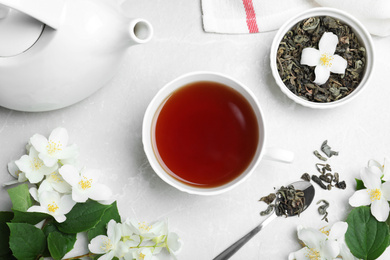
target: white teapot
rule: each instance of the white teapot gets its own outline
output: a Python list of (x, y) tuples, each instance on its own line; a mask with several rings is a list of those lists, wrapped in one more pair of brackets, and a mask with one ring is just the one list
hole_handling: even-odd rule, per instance
[(0, 106), (21, 111), (46, 111), (62, 108), (73, 104), (87, 97), (106, 84), (115, 74), (128, 47), (134, 44), (147, 42), (151, 39), (153, 32), (152, 27), (148, 21), (141, 19), (130, 19), (121, 12), (119, 2), (114, 0), (0, 0)]

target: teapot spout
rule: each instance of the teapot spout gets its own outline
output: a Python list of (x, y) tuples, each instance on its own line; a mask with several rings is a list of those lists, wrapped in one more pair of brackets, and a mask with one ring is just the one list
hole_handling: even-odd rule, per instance
[(128, 30), (130, 38), (134, 45), (135, 44), (139, 44), (149, 42), (153, 35), (153, 28), (151, 24), (147, 21), (143, 19), (136, 18), (131, 20), (129, 25), (129, 29)]

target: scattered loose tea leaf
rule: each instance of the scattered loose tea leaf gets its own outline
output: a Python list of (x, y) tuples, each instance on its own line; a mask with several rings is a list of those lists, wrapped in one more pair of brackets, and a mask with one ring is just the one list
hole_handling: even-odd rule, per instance
[(334, 155), (337, 156), (338, 154), (338, 152), (331, 150), (331, 147), (327, 144), (327, 140), (326, 140), (322, 143), (321, 148), (321, 149), (328, 157), (329, 158)]
[(328, 216), (327, 208), (329, 207), (329, 202), (325, 200), (320, 200), (317, 202), (317, 206), (320, 203), (324, 203), (323, 205), (318, 208), (318, 211), (320, 215), (324, 215), (324, 217), (320, 220), (326, 220), (324, 221), (328, 222), (327, 216)]
[(344, 189), (346, 188), (346, 184), (345, 181), (340, 182), (336, 183), (336, 185), (335, 185), (337, 188)]
[(265, 196), (259, 199), (261, 200), (258, 201), (262, 201), (264, 202), (268, 205), (272, 203), (275, 199), (276, 198), (276, 194), (275, 193), (271, 193), (267, 196)]
[(310, 175), (308, 173), (304, 173), (301, 177), (301, 179), (306, 180), (304, 181), (309, 181), (309, 183), (311, 178)]
[(316, 167), (319, 173), (324, 174), (327, 172), (325, 171), (332, 171), (331, 166), (328, 164), (324, 164), (318, 163), (317, 162)]
[(319, 159), (323, 161), (327, 161), (327, 158), (322, 156), (316, 149), (314, 152), (313, 152), (315, 156)]
[(333, 175), (330, 173), (326, 173), (328, 174), (323, 174), (318, 177), (323, 181), (328, 183), (331, 184), (333, 179)]
[(260, 214), (261, 216), (265, 216), (271, 214), (273, 211), (275, 207), (275, 205), (273, 204), (269, 204), (271, 205), (268, 205), (267, 209), (263, 211), (260, 212)]
[(339, 175), (336, 171), (334, 174), (334, 178), (333, 181), (337, 184), (339, 181)]
[(314, 175), (312, 175), (311, 179), (321, 187), (321, 188), (326, 189), (327, 189), (326, 185), (324, 184), (318, 176)]

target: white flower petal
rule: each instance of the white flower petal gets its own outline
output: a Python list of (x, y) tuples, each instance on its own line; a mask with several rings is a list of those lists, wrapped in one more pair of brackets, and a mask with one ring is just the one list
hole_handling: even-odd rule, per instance
[(39, 190), (35, 187), (31, 187), (29, 190), (30, 195), (32, 196), (35, 201), (39, 202), (38, 191)]
[(88, 196), (90, 199), (99, 201), (100, 200), (106, 200), (110, 198), (112, 194), (112, 193), (111, 189), (104, 185), (99, 183), (96, 183), (88, 194)]
[(382, 165), (377, 161), (373, 159), (372, 159), (368, 161), (368, 167), (372, 167), (373, 166), (379, 168), (382, 172)]
[(379, 168), (376, 166), (368, 166), (367, 169), (368, 167), (368, 171), (369, 171), (373, 174), (377, 176), (379, 178), (381, 178), (383, 174), (381, 167)]
[(20, 159), (15, 161), (15, 163), (20, 170), (24, 172), (28, 172), (30, 169), (31, 162), (30, 159), (29, 155), (23, 155)]
[(341, 222), (336, 222), (332, 227), (329, 234), (329, 238), (334, 240), (343, 239), (344, 239), (345, 234), (348, 228), (348, 224), (345, 222), (343, 222), (339, 221)]
[(67, 159), (74, 158), (78, 156), (79, 154), (79, 149), (77, 145), (73, 144), (73, 145), (63, 148), (64, 149), (58, 152), (57, 153), (57, 158), (62, 160)]
[(122, 229), (121, 225), (118, 225), (115, 220), (111, 219), (107, 225), (107, 235), (108, 237), (111, 241), (115, 242), (119, 241), (122, 234)]
[(42, 180), (44, 176), (41, 172), (37, 171), (30, 171), (26, 173), (26, 176), (30, 183), (34, 183), (32, 184), (38, 183)]
[(313, 48), (304, 48), (302, 51), (300, 64), (301, 63), (303, 65), (313, 66), (317, 66), (319, 63), (320, 56), (320, 52), (317, 49)]
[(48, 214), (48, 212), (44, 207), (40, 206), (32, 206), (26, 211), (29, 212), (39, 212)]
[(169, 252), (175, 255), (177, 255), (180, 251), (182, 247), (182, 242), (180, 238), (176, 233), (172, 232), (171, 231), (168, 235), (167, 240), (167, 248)]
[(83, 192), (78, 189), (73, 189), (72, 192), (72, 199), (77, 202), (82, 203), (86, 202), (88, 200), (88, 196), (87, 194)]
[(321, 256), (325, 258), (323, 259), (334, 259), (339, 255), (340, 251), (339, 244), (337, 241), (333, 240), (326, 240), (324, 246), (321, 251)]
[(71, 195), (63, 195), (60, 200), (60, 209), (62, 214), (66, 214), (69, 213), (76, 203), (77, 202), (73, 201)]
[(17, 165), (16, 165), (15, 161), (12, 161), (8, 163), (7, 167), (10, 174), (12, 176), (15, 178), (18, 178), (20, 172), (21, 172)]
[(40, 185), (38, 191), (40, 193), (47, 191), (54, 192), (54, 189), (53, 188), (47, 180), (44, 180)]
[(119, 241), (116, 246), (115, 251), (114, 249), (114, 254), (117, 258), (122, 259), (126, 255), (129, 250), (129, 249), (123, 241)]
[(384, 196), (386, 200), (390, 201), (390, 182), (386, 182), (382, 184), (381, 188), (382, 196)]
[(24, 172), (20, 172), (18, 178), (18, 182), (26, 182), (28, 179), (27, 180), (26, 176)]
[(347, 60), (346, 60), (342, 57), (338, 55), (333, 55), (333, 59), (329, 69), (331, 73), (344, 74), (348, 64), (347, 65)]
[(114, 251), (111, 251), (106, 254), (98, 258), (98, 260), (112, 260), (114, 256), (115, 256)]
[(371, 168), (365, 167), (361, 169), (360, 175), (362, 180), (364, 184), (367, 189), (377, 189), (381, 187), (381, 181), (380, 176), (379, 176), (374, 172), (371, 171)]
[(103, 235), (101, 235), (94, 237), (90, 242), (90, 243), (88, 246), (89, 251), (95, 254), (103, 254), (107, 253), (104, 249), (103, 251), (104, 245), (108, 240), (108, 237)]
[(68, 134), (66, 129), (61, 127), (57, 127), (59, 128), (54, 129), (51, 133), (49, 137), (49, 141), (51, 141), (58, 144), (60, 143), (63, 146), (61, 147), (65, 147), (68, 143)]
[(340, 256), (341, 256), (343, 260), (356, 260), (358, 259), (354, 257), (345, 242), (344, 242), (340, 244)]
[(322, 53), (326, 53), (330, 55), (333, 55), (336, 49), (337, 45), (339, 41), (338, 36), (330, 32), (325, 32), (322, 36), (319, 42), (319, 51)]
[(383, 199), (379, 199), (381, 200), (374, 200), (371, 205), (371, 212), (374, 217), (379, 221), (382, 222), (386, 221), (389, 215), (389, 205), (387, 201)]
[(56, 221), (56, 222), (61, 223), (65, 221), (66, 220), (66, 216), (64, 215), (53, 215), (53, 216)]
[(31, 144), (37, 151), (42, 152), (46, 151), (47, 146), (48, 144), (48, 140), (43, 136), (38, 134), (34, 134), (30, 139), (30, 142)]
[(319, 65), (315, 67), (315, 78), (314, 83), (321, 85), (325, 83), (329, 79), (330, 73), (329, 69), (325, 66)]
[(349, 199), (349, 204), (354, 207), (369, 205), (371, 204), (371, 201), (370, 196), (367, 189), (363, 189), (355, 192)]
[(100, 170), (92, 169), (83, 168), (80, 173), (81, 177), (86, 177), (88, 179), (94, 179), (92, 180), (97, 181), (102, 174), (102, 172)]
[(382, 170), (383, 168), (383, 178), (381, 178), (385, 181), (389, 181), (390, 179), (390, 170), (387, 168), (389, 168), (388, 163), (389, 159), (385, 157), (383, 166)]
[(44, 153), (40, 153), (39, 156), (39, 157), (44, 163), (47, 167), (51, 167), (58, 163), (58, 159), (54, 157), (52, 157)]
[(289, 254), (288, 259), (291, 260), (310, 260), (310, 258), (308, 258), (308, 256), (310, 252), (308, 248), (307, 247), (303, 247), (303, 248), (295, 252)]
[(76, 186), (80, 180), (80, 174), (78, 170), (72, 165), (64, 165), (59, 169), (59, 173), (60, 173), (64, 180), (72, 186)]
[(326, 240), (327, 236), (318, 230), (317, 229), (309, 228), (305, 228), (299, 231), (298, 232), (298, 238), (306, 245), (310, 248), (319, 248), (321, 243)]
[(55, 183), (51, 183), (52, 187), (57, 191), (63, 194), (67, 194), (71, 192), (71, 190), (72, 190), (70, 185), (64, 181), (63, 182)]
[(60, 199), (60, 194), (54, 191), (42, 191), (44, 192), (39, 192), (39, 201), (42, 207), (46, 207), (53, 202), (55, 202), (58, 206)]
[(21, 183), (17, 180), (12, 180), (4, 183), (3, 182), (3, 187), (12, 185)]

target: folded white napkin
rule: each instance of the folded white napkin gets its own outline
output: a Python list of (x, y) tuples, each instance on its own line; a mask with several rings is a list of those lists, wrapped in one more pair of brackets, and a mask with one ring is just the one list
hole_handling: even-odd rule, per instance
[(356, 17), (367, 29), (371, 34), (381, 36), (386, 36), (390, 35), (390, 0), (288, 0), (201, 0), (203, 16), (203, 27), (206, 32), (238, 34), (236, 33), (253, 33), (270, 31), (278, 29), (281, 25), (291, 17), (307, 9), (320, 6), (337, 8), (345, 11)]
[(312, 0), (235, 0), (202, 0), (203, 22), (204, 30), (207, 32), (224, 33), (253, 33), (270, 31), (277, 29), (290, 17), (306, 9), (310, 8), (314, 5)]

